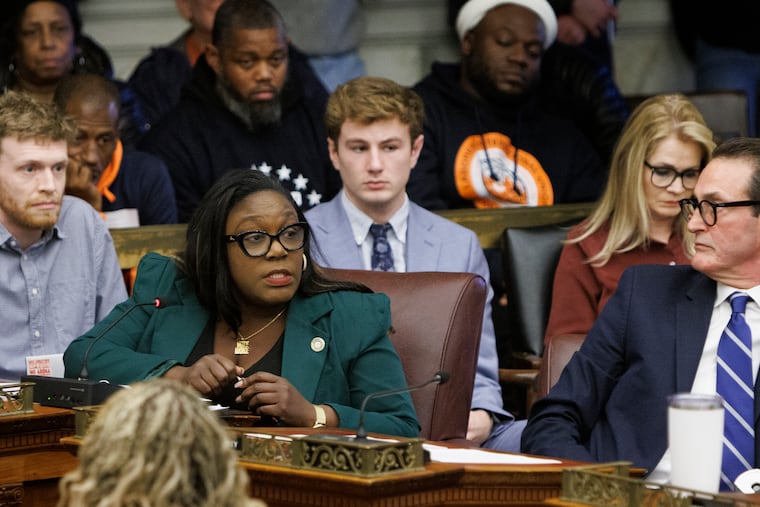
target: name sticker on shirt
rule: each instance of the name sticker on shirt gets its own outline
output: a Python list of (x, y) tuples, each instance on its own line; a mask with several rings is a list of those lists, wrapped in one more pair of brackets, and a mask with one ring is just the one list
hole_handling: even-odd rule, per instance
[(27, 356), (26, 359), (26, 371), (28, 375), (34, 375), (56, 377), (64, 377), (64, 371), (63, 354), (49, 354), (51, 355)]

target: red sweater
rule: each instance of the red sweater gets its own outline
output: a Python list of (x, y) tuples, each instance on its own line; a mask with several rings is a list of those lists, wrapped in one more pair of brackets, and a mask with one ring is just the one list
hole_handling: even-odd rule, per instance
[[(609, 229), (605, 227), (579, 243), (565, 244), (560, 257), (554, 280), (551, 309), (545, 337), (546, 344), (555, 336), (571, 333), (587, 333), (592, 326), (604, 306), (616, 289), (623, 271), (630, 266), (640, 264), (688, 264), (689, 260), (684, 251), (681, 238), (674, 234), (666, 245), (652, 240), (647, 248), (641, 247), (625, 253), (613, 255), (604, 266), (596, 267), (586, 262), (588, 258), (600, 251), (607, 238)], [(569, 231), (568, 238), (580, 236), (580, 224)]]

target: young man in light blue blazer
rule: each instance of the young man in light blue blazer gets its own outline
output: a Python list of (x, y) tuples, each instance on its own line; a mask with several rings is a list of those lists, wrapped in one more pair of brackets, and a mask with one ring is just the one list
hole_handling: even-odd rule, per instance
[[(308, 211), (306, 216), (311, 226), (314, 258), (323, 265), (338, 268), (413, 271), (470, 272), (480, 275), (489, 282), (488, 265), (476, 235), (471, 231), (424, 209), (408, 200), (405, 189), (411, 170), (415, 166), (424, 142), (422, 131), (424, 108), (422, 101), (413, 91), (387, 79), (365, 77), (352, 80), (338, 87), (329, 99), (325, 116), (330, 157), (343, 182), (343, 188), (335, 198)], [(467, 438), (474, 443), (488, 448), (517, 452), (524, 421), (515, 421), (513, 416), (504, 410), (498, 378), (498, 363), (491, 309), (492, 291), (489, 284)], [(382, 240), (374, 238), (374, 225), (383, 226)]]

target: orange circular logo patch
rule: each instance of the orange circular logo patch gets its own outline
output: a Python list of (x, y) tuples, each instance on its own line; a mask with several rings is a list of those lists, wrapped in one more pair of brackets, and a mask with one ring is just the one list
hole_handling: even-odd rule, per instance
[(517, 151), (508, 136), (494, 131), (481, 135), (473, 135), (466, 138), (459, 147), (454, 163), (455, 181), (458, 192), (462, 197), (473, 201), (477, 208), (489, 208), (525, 205), (530, 206), (553, 205), (553, 188), (548, 176), (536, 158), (531, 154), (522, 150)]

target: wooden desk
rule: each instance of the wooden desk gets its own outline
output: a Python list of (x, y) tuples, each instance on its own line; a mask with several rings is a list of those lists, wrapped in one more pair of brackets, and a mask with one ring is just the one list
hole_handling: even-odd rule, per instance
[(58, 498), (57, 485), (60, 477), (77, 466), (77, 460), (66, 446), (61, 444), (60, 439), (74, 434), (74, 412), (66, 409), (39, 406), (34, 404), (34, 413), (0, 417), (0, 507), (11, 506), (21, 506), (40, 507), (55, 506)]
[[(315, 506), (374, 507), (493, 506), (544, 506), (544, 500), (560, 496), (562, 468), (581, 464), (568, 461), (550, 465), (474, 465), (435, 463), (427, 464), (424, 470), (367, 478), (348, 476), (340, 474), (241, 461), (239, 465), (249, 472), (252, 496), (265, 501), (269, 507), (311, 507)], [(78, 437), (66, 437), (61, 441), (74, 452), (81, 442)], [(297, 433), (321, 431), (308, 429), (291, 429)]]
[(253, 496), (265, 500), (270, 507), (339, 506), (343, 507), (456, 506), (534, 506), (544, 505), (543, 500), (559, 496), (561, 492), (561, 474), (564, 467), (579, 464), (568, 462), (556, 465), (473, 465), (429, 463), (423, 471), (373, 478), (346, 477), (342, 475), (243, 462), (240, 465), (249, 471)]

